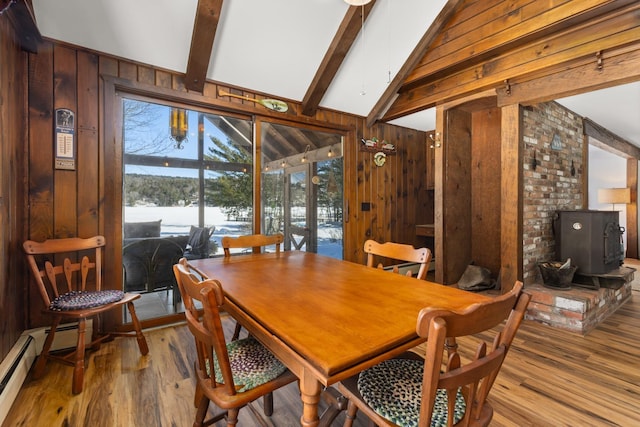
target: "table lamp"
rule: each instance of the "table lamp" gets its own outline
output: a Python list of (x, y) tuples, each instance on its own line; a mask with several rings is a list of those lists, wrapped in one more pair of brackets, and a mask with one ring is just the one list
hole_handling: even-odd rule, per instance
[(631, 195), (630, 188), (606, 188), (598, 190), (598, 203), (612, 203), (612, 210), (615, 210), (615, 204), (626, 204), (630, 203), (631, 199)]

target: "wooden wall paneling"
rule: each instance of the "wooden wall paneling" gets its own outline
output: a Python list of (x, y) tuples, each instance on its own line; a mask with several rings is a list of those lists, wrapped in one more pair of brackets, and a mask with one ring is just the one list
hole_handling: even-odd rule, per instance
[[(115, 196), (114, 191), (106, 191), (112, 183), (107, 181), (107, 175), (113, 175), (113, 171), (107, 174), (105, 165), (113, 163), (113, 141), (112, 118), (110, 110), (113, 104), (113, 93), (111, 77), (116, 77), (118, 73), (118, 60), (102, 55), (98, 57), (98, 85), (99, 91), (97, 99), (98, 103), (98, 166), (97, 174), (98, 180), (97, 184), (99, 201), (98, 208), (98, 233), (104, 236), (107, 242), (104, 252), (104, 266), (117, 266), (119, 272), (121, 263), (122, 233), (113, 234), (114, 220), (121, 224), (120, 220), (114, 215), (107, 215), (107, 208), (111, 200)], [(122, 279), (115, 281), (112, 275), (111, 268), (104, 268), (105, 287), (122, 288)], [(111, 140), (111, 144), (106, 143)]]
[[(483, 2), (467, 3), (448, 23), (447, 28), (440, 34), (439, 39), (427, 53), (407, 79), (407, 84), (423, 75), (428, 75), (434, 73), (443, 67), (444, 62), (454, 63), (463, 61), (473, 55), (457, 53), (462, 49), (481, 49), (475, 45), (482, 43), (482, 38), (522, 23), (522, 7), (533, 0), (519, 0), (521, 1)], [(473, 53), (483, 53), (479, 50)]]
[(350, 117), (345, 124), (349, 124), (352, 130), (348, 132), (343, 141), (344, 162), (343, 165), (344, 169), (343, 173), (344, 185), (344, 232), (343, 236), (344, 252), (344, 259), (359, 263), (364, 261), (361, 256), (364, 241), (360, 242), (365, 233), (364, 226), (361, 222), (360, 203), (362, 199), (364, 191), (363, 187), (364, 177), (364, 171), (362, 165), (361, 152), (359, 152), (359, 140), (362, 136), (362, 132), (363, 120), (356, 117)]
[[(446, 152), (441, 147), (433, 149), (434, 179), (433, 201), (434, 209), (434, 251), (433, 255), (435, 268), (434, 280), (439, 283), (444, 283), (444, 257), (445, 245), (443, 232), (445, 223), (444, 218), (444, 204), (446, 199), (444, 194), (445, 182), (444, 176), (446, 157)], [(442, 105), (436, 108), (436, 114), (435, 131), (440, 133), (442, 144), (447, 144), (446, 123), (446, 111)]]
[(106, 56), (101, 55), (98, 62), (99, 64), (99, 72), (102, 77), (103, 75), (117, 77), (118, 75), (118, 62), (116, 59)]
[(501, 263), (500, 240), (501, 178), (500, 160), (501, 152), (501, 111), (497, 107), (472, 112), (471, 191), (472, 196), (471, 217), (471, 251), (473, 263), (488, 268), (492, 273), (492, 277), (497, 278)]
[[(28, 93), (29, 123), (28, 146), (28, 188), (29, 205), (28, 216), (28, 238), (40, 241), (54, 237), (54, 193), (53, 160), (54, 147), (52, 142), (53, 124), (53, 45), (45, 41), (38, 54), (29, 54), (29, 89)], [(48, 324), (50, 320), (41, 314), (42, 300), (30, 278), (26, 278), (30, 284), (28, 288), (28, 300), (29, 314), (28, 327), (32, 328)]]
[(171, 74), (165, 71), (156, 70), (155, 75), (155, 84), (156, 86), (164, 88), (169, 89), (171, 88), (172, 76)]
[[(373, 153), (368, 153), (373, 177), (371, 191), (371, 197), (375, 204), (376, 208), (374, 232), (378, 240), (383, 241), (388, 241), (390, 232), (388, 225), (389, 206), (386, 205), (388, 197), (387, 195), (391, 188), (386, 186), (389, 179), (388, 169), (376, 167), (373, 161)], [(378, 131), (379, 125), (375, 125), (370, 134), (371, 135), (378, 135)]]
[(151, 85), (155, 84), (155, 73), (153, 69), (145, 66), (139, 65), (137, 68), (138, 74), (137, 81), (143, 83)]
[[(419, 211), (418, 206), (424, 203), (423, 189), (425, 169), (424, 167), (425, 155), (423, 147), (419, 147), (418, 142), (417, 134), (409, 130), (397, 129), (396, 132), (397, 136), (396, 141), (401, 140), (401, 132), (405, 133), (406, 156), (400, 167), (407, 171), (406, 176), (406, 180), (403, 182), (402, 195), (404, 199), (403, 209), (407, 214), (401, 215), (397, 212), (398, 218), (402, 219), (402, 230), (405, 235), (406, 242), (415, 246), (418, 240), (415, 231), (415, 226), (418, 222)], [(415, 169), (421, 164), (423, 169), (419, 172)]]
[(400, 165), (407, 170), (407, 179), (403, 187), (403, 196), (405, 200), (404, 206), (405, 216), (398, 212), (399, 217), (404, 219), (402, 226), (403, 231), (406, 236), (405, 241), (416, 246), (422, 246), (422, 242), (415, 233), (415, 226), (418, 224), (423, 224), (427, 222), (427, 201), (425, 195), (426, 155), (426, 147), (425, 143), (424, 132), (418, 132), (408, 129), (398, 129), (396, 142), (402, 140), (406, 146), (406, 157)]
[(137, 81), (138, 75), (137, 65), (127, 61), (119, 60), (118, 63), (118, 77), (129, 80), (133, 82)]
[(0, 299), (3, 313), (7, 313), (0, 323), (0, 361), (4, 359), (27, 326), (26, 295), (25, 290), (29, 283), (21, 245), (24, 238), (27, 205), (25, 176), (27, 135), (27, 84), (27, 54), (22, 51), (9, 19), (0, 19), (0, 60), (0, 128), (0, 225)]
[[(399, 128), (389, 128), (391, 136), (387, 141), (392, 142), (402, 140), (402, 135), (405, 135), (402, 152), (402, 156), (396, 155), (397, 181), (398, 181), (396, 191), (398, 202), (394, 209), (393, 218), (396, 222), (396, 234), (399, 241), (409, 244), (414, 245), (416, 240), (415, 232), (416, 216), (416, 206), (419, 200), (417, 197), (413, 197), (414, 175), (413, 161), (416, 160), (414, 156), (415, 144), (412, 132)], [(399, 152), (399, 146), (395, 149)], [(406, 213), (400, 216), (400, 212)]]
[[(399, 175), (398, 164), (400, 155), (396, 155), (394, 159), (389, 157), (393, 157), (388, 155), (384, 166), (378, 168), (383, 181), (379, 181), (377, 190), (379, 195), (379, 201), (384, 213), (382, 221), (379, 221), (380, 228), (384, 236), (384, 241), (398, 240), (402, 237), (398, 235), (396, 209), (401, 202), (398, 191), (402, 181)], [(378, 125), (378, 133), (380, 141), (387, 140), (390, 138), (387, 127), (383, 125)], [(396, 236), (394, 239), (390, 236)]]
[[(75, 142), (76, 170), (54, 170), (53, 174), (55, 182), (54, 199), (54, 238), (77, 237), (77, 172), (78, 168), (77, 155), (77, 121), (78, 117), (77, 100), (77, 94), (76, 51), (70, 48), (57, 45), (54, 48), (54, 109), (65, 108), (72, 110), (76, 115), (75, 119), (76, 133)], [(46, 139), (49, 150), (53, 150), (53, 126), (55, 126), (55, 117), (54, 123)]]
[(104, 123), (101, 133), (102, 137), (99, 142), (100, 164), (100, 180), (102, 184), (101, 203), (101, 208), (104, 212), (104, 216), (101, 220), (102, 230), (107, 242), (112, 242), (106, 245), (104, 250), (105, 260), (105, 266), (109, 265), (113, 268), (104, 268), (105, 285), (117, 289), (122, 289), (122, 191), (117, 189), (122, 189), (122, 145), (120, 128), (122, 130), (122, 99), (115, 86), (115, 81), (113, 77), (103, 77), (103, 110), (100, 118)]
[(180, 92), (187, 92), (186, 85), (185, 87), (184, 77), (183, 75), (179, 75), (173, 74), (172, 77), (172, 89), (173, 89)]
[(627, 217), (626, 226), (627, 252), (626, 257), (638, 259), (638, 196), (638, 158), (627, 158), (627, 185), (631, 190), (631, 203), (626, 205), (626, 213)]
[(569, 23), (576, 25), (596, 15), (597, 6), (604, 4), (603, 11), (622, 6), (629, 1), (615, 3), (610, 1), (597, 0), (591, 1), (566, 1), (549, 7), (547, 3), (528, 0), (520, 0), (505, 3), (502, 8), (492, 9), (470, 18), (451, 31), (450, 38), (427, 53), (421, 63), (406, 80), (406, 84), (411, 85), (426, 76), (433, 75), (446, 68), (460, 64), (478, 63), (498, 54), (503, 54), (507, 50), (512, 50), (534, 38), (541, 38), (553, 31), (569, 27)]
[(443, 276), (444, 284), (456, 283), (472, 259), (470, 240), (471, 236), (471, 176), (470, 172), (471, 162), (471, 114), (461, 109), (456, 108), (447, 110), (446, 117), (446, 141), (439, 150), (445, 150), (446, 163), (443, 187), (444, 199), (443, 213), (444, 219), (442, 233), (445, 237), (443, 249)]
[(500, 280), (503, 293), (511, 289), (516, 280), (522, 280), (522, 256), (523, 252), (522, 231), (522, 184), (523, 180), (522, 165), (522, 115), (518, 104), (502, 107), (501, 118), (502, 123), (501, 152), (501, 214), (501, 265)]
[(77, 83), (78, 93), (76, 122), (77, 126), (77, 176), (78, 198), (77, 215), (78, 219), (77, 230), (79, 237), (89, 237), (100, 233), (98, 218), (100, 197), (99, 178), (100, 164), (98, 137), (99, 122), (98, 96), (98, 59), (96, 55), (80, 51), (77, 56), (78, 60), (78, 72)]
[[(377, 225), (374, 213), (377, 208), (377, 204), (376, 200), (372, 198), (372, 189), (374, 186), (374, 174), (372, 168), (375, 167), (371, 159), (371, 155), (366, 152), (359, 151), (357, 147), (353, 147), (358, 160), (356, 168), (358, 177), (356, 193), (357, 197), (353, 206), (355, 219), (358, 226), (356, 235), (352, 237), (358, 250), (357, 255), (356, 262), (364, 262), (363, 249), (364, 242), (370, 238), (377, 238), (376, 232), (373, 228)], [(358, 119), (359, 125), (356, 130), (356, 137), (359, 142), (361, 138), (367, 138), (368, 133), (368, 129), (364, 127), (364, 122)], [(364, 203), (368, 205), (370, 209), (365, 211), (363, 208)]]
[(29, 167), (29, 238), (40, 241), (53, 237), (53, 191), (54, 187), (53, 176), (53, 145), (51, 139), (53, 120), (53, 46), (49, 45), (42, 49), (39, 54), (29, 54), (29, 61)]

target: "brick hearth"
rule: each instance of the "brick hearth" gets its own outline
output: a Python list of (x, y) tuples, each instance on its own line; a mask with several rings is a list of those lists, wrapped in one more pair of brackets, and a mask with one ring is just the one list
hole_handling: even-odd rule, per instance
[(556, 327), (585, 335), (616, 310), (631, 297), (632, 289), (632, 281), (623, 284), (616, 289), (602, 287), (598, 289), (588, 289), (576, 286), (566, 290), (558, 290), (549, 288), (539, 284), (533, 284), (525, 286), (525, 291), (531, 294), (532, 298), (527, 313), (526, 318)]

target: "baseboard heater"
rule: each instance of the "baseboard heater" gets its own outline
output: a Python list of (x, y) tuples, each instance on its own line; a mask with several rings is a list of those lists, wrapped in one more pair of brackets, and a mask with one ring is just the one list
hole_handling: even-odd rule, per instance
[[(0, 364), (0, 425), (2, 425), (26, 378), (33, 363), (42, 350), (46, 338), (51, 329), (46, 327), (26, 331), (22, 334), (4, 359)], [(77, 341), (77, 324), (66, 324), (58, 327), (52, 348), (52, 350), (59, 350), (76, 347)], [(92, 322), (88, 319), (86, 333), (90, 337), (92, 333)]]
[(34, 338), (27, 335), (22, 335), (18, 340), (0, 366), (0, 424), (2, 424), (14, 401), (18, 394), (23, 383), (36, 356), (36, 347)]

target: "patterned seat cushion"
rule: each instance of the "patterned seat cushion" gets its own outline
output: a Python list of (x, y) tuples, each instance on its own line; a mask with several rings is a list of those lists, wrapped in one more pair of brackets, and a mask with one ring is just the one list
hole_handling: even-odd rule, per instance
[[(229, 357), (234, 383), (239, 389), (238, 391), (243, 392), (249, 390), (274, 379), (286, 371), (286, 367), (267, 349), (251, 336), (250, 338), (232, 341), (227, 344), (227, 349)], [(222, 374), (220, 370), (218, 362), (216, 358), (214, 365), (216, 382), (223, 382)]]
[[(403, 427), (414, 427), (418, 426), (424, 367), (424, 362), (420, 360), (400, 359), (390, 359), (362, 372), (359, 376), (357, 384), (358, 389), (364, 400), (376, 413), (396, 424)], [(438, 389), (432, 416), (431, 427), (446, 426), (447, 422), (447, 397), (445, 389)], [(458, 422), (464, 417), (466, 406), (462, 393), (458, 390), (455, 407), (454, 424)]]
[(79, 310), (101, 306), (121, 300), (124, 296), (124, 292), (121, 290), (103, 290), (99, 291), (74, 291), (63, 294), (54, 299), (50, 304), (49, 310), (60, 311)]

